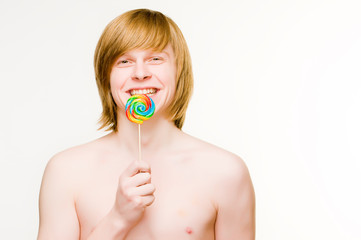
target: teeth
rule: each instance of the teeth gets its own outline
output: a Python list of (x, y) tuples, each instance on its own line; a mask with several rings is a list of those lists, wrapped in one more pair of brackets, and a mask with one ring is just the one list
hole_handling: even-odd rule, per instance
[(131, 95), (140, 94), (147, 94), (152, 95), (156, 93), (157, 91), (158, 90), (154, 88), (151, 88), (147, 89), (140, 89), (134, 90), (136, 89), (131, 90), (130, 93)]

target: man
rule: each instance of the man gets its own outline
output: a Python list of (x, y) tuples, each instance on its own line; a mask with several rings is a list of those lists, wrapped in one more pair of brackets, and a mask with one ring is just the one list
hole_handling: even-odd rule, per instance
[[(111, 133), (94, 141), (71, 148), (55, 155), (49, 162), (44, 173), (40, 194), (40, 222), (38, 240), (49, 239), (103, 239), (155, 239), (159, 240), (194, 239), (206, 240), (255, 239), (255, 194), (248, 170), (243, 160), (234, 154), (190, 136), (181, 131), (187, 106), (192, 92), (193, 80), (190, 57), (186, 43), (180, 30), (172, 20), (159, 12), (143, 9), (137, 9), (125, 13), (113, 20), (105, 29), (98, 43), (95, 54), (95, 73), (103, 108), (103, 112), (100, 121)], [(124, 112), (125, 102), (133, 94), (146, 94), (153, 99), (156, 109), (153, 117), (142, 124), (142, 150), (143, 160), (138, 163), (137, 125), (127, 120)]]

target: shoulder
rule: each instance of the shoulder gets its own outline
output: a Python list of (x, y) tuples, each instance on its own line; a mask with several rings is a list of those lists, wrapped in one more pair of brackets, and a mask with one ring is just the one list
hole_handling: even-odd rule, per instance
[(244, 160), (239, 156), (229, 151), (202, 140), (189, 135), (185, 134), (184, 138), (188, 144), (184, 147), (183, 152), (189, 153), (196, 163), (200, 163), (195, 165), (202, 166), (203, 170), (207, 173), (220, 184), (243, 184), (241, 183), (249, 184), (250, 180), (250, 176), (248, 168)]
[(87, 156), (91, 156), (90, 151), (92, 151), (91, 145), (94, 143), (90, 142), (89, 143), (85, 143), (80, 145), (70, 147), (70, 148), (61, 151), (52, 156), (48, 162), (47, 167), (57, 168), (61, 169), (62, 168), (68, 168), (68, 170), (72, 169), (81, 163), (83, 159), (89, 157)]
[(90, 141), (86, 143), (80, 144), (61, 151), (53, 155), (49, 160), (45, 168), (44, 175), (49, 175), (60, 178), (64, 179), (68, 179), (68, 181), (74, 180), (73, 177), (80, 177), (81, 174), (85, 172), (84, 170), (94, 165), (97, 156), (101, 154), (101, 143), (104, 137), (98, 139)]
[(192, 154), (193, 163), (198, 173), (202, 173), (202, 177), (211, 191), (212, 196), (215, 201), (215, 205), (230, 205), (229, 201), (231, 198), (235, 201), (239, 201), (241, 199), (247, 198), (249, 202), (253, 202), (255, 197), (254, 189), (249, 170), (244, 160), (239, 156), (231, 152), (214, 145), (193, 137), (187, 136), (189, 143), (188, 150), (189, 154)]
[(84, 144), (72, 147), (55, 154), (48, 162), (45, 168), (42, 180), (39, 196), (39, 234), (40, 238), (50, 238), (50, 233), (54, 236), (63, 236), (62, 239), (75, 239), (79, 234), (78, 221), (76, 209), (76, 202), (81, 185), (86, 177), (90, 175), (87, 169), (90, 164), (85, 164), (92, 161), (90, 157), (93, 152), (89, 150), (95, 145), (90, 142)]
[(188, 143), (184, 148), (183, 151), (192, 153), (196, 157), (197, 157), (203, 161), (211, 168), (215, 168), (221, 174), (227, 173), (228, 176), (231, 173), (237, 174), (248, 170), (245, 161), (239, 156), (229, 151), (217, 146), (187, 134), (184, 134), (185, 141)]

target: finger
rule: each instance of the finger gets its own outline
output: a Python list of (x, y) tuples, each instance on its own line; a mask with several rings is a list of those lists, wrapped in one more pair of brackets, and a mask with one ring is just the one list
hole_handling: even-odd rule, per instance
[(137, 161), (139, 165), (138, 164), (139, 168), (138, 171), (141, 172), (147, 172), (151, 173), (151, 168), (149, 164), (147, 162), (143, 161)]
[(151, 176), (149, 172), (142, 172), (138, 173), (133, 176), (128, 178), (128, 186), (130, 186), (137, 187), (151, 182)]
[(142, 196), (152, 195), (155, 191), (155, 186), (153, 184), (150, 183), (137, 187), (132, 188), (128, 190), (128, 192), (129, 196), (135, 196), (133, 197)]
[(133, 176), (139, 172), (150, 172), (150, 168), (149, 164), (143, 161), (133, 161), (124, 171), (122, 174), (122, 176), (126, 176), (128, 177)]
[(141, 199), (143, 206), (149, 206), (153, 203), (155, 199), (154, 195), (149, 195), (145, 196), (142, 196)]

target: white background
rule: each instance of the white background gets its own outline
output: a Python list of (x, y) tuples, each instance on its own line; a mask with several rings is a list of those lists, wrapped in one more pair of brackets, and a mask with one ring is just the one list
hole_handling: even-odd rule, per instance
[(147, 8), (158, 10), (171, 17), (181, 28), (189, 45), (194, 67), (195, 88), (183, 131), (242, 156), (249, 168), (256, 192), (257, 214), (257, 239), (282, 240), (334, 240), (348, 240), (361, 239), (360, 205), (361, 159), (361, 130), (360, 125), (361, 81), (361, 10), (356, 1), (313, 0), (233, 1), (118, 1), (44, 1), (0, 1), (0, 112), (0, 160), (0, 239), (36, 239), (38, 227), (38, 197), (43, 171), (48, 160), (56, 153), (69, 147), (87, 142), (106, 133), (96, 130), (101, 107), (93, 72), (93, 53), (99, 37), (108, 22), (125, 11), (136, 8)]

